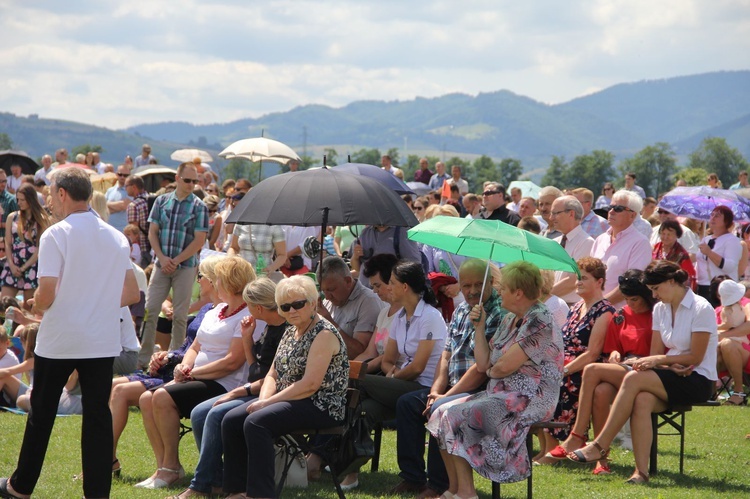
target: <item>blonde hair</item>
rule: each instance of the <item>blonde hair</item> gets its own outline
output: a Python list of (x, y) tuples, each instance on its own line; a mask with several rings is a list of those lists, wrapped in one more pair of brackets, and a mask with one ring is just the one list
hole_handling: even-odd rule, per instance
[(103, 221), (107, 222), (109, 218), (110, 214), (107, 206), (107, 202), (106, 198), (104, 194), (98, 191), (93, 191), (90, 203), (91, 208), (96, 212)]
[(276, 284), (270, 279), (266, 277), (260, 277), (245, 286), (243, 293), (243, 300), (249, 305), (259, 305), (268, 310), (277, 310), (277, 304), (275, 298)]
[(282, 280), (277, 284), (275, 292), (275, 298), (277, 305), (284, 303), (289, 300), (291, 294), (301, 294), (316, 307), (319, 294), (314, 281), (310, 277), (302, 275), (297, 275)]
[(134, 224), (127, 224), (123, 229), (123, 234), (127, 235), (131, 234), (140, 236), (140, 230), (138, 226)]
[(215, 268), (216, 264), (224, 258), (219, 256), (211, 256), (201, 260), (199, 266), (199, 272), (203, 275), (207, 277), (210, 281), (214, 281), (216, 279)]
[(214, 283), (220, 283), (225, 290), (234, 295), (241, 295), (246, 285), (255, 280), (256, 275), (252, 265), (243, 258), (236, 256), (229, 256), (221, 259), (215, 266), (214, 269), (215, 278)]
[(440, 214), (440, 205), (434, 204), (427, 206), (424, 217), (426, 219), (424, 220), (429, 219)]
[(540, 291), (542, 297), (546, 297), (550, 294), (555, 282), (555, 275), (554, 271), (548, 270), (541, 270), (542, 281), (542, 285)]
[(441, 206), (438, 213), (436, 214), (441, 215), (455, 217), (460, 217), (459, 213), (458, 212), (454, 206), (447, 204), (442, 206)]

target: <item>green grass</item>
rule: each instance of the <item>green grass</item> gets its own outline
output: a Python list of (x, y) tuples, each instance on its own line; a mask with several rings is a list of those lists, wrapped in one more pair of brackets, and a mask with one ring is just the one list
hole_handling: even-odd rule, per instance
[[(744, 438), (750, 431), (750, 408), (720, 407), (716, 408), (698, 408), (686, 416), (685, 475), (679, 476), (679, 439), (675, 437), (660, 437), (659, 472), (647, 486), (630, 486), (623, 482), (632, 473), (632, 454), (617, 447), (612, 450), (613, 475), (597, 477), (590, 474), (591, 468), (564, 463), (554, 467), (537, 467), (534, 471), (534, 494), (538, 497), (571, 498), (594, 497), (640, 498), (647, 497), (673, 498), (750, 497), (750, 441)], [(80, 471), (80, 417), (57, 418), (41, 478), (34, 494), (37, 498), (72, 498), (82, 496), (81, 483), (72, 481), (72, 476)], [(187, 481), (174, 488), (154, 491), (135, 489), (132, 485), (150, 475), (155, 465), (138, 413), (133, 412), (120, 445), (119, 455), (123, 468), (122, 478), (113, 481), (112, 498), (160, 498), (179, 492), (187, 485)], [(380, 470), (374, 474), (367, 472), (360, 476), (360, 488), (346, 496), (354, 498), (380, 497), (399, 481), (395, 452), (395, 432), (385, 431)], [(0, 416), (0, 476), (6, 476), (14, 470), (25, 424), (25, 417), (2, 412)], [(335, 492), (328, 475), (324, 474), (323, 479), (306, 489), (285, 489), (283, 496), (290, 498), (336, 498)], [(181, 460), (188, 473), (194, 469), (198, 455), (191, 435), (187, 435), (181, 445)], [(503, 497), (525, 498), (525, 482), (502, 486)], [(483, 479), (476, 479), (480, 497), (491, 497), (490, 483)]]

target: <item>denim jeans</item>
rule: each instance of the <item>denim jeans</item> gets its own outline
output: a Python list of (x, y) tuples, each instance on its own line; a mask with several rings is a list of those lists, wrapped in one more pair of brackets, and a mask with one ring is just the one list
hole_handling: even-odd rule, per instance
[(236, 407), (242, 405), (257, 397), (253, 396), (241, 397), (221, 404), (215, 407), (212, 405), (222, 396), (217, 396), (201, 403), (192, 410), (190, 417), (194, 435), (199, 452), (199, 457), (194, 476), (189, 487), (196, 491), (210, 494), (213, 486), (218, 488), (222, 487), (223, 471), (222, 457), (223, 451), (221, 429), (222, 420), (227, 412)]

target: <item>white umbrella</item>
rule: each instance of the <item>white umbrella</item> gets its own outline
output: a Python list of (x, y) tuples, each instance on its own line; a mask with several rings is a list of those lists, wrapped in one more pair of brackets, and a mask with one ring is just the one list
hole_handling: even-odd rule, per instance
[(541, 187), (530, 181), (520, 181), (512, 181), (508, 187), (508, 192), (510, 192), (510, 189), (517, 187), (521, 189), (523, 197), (531, 197), (535, 199), (538, 199)]
[(196, 157), (200, 158), (203, 163), (211, 162), (213, 159), (209, 153), (205, 151), (198, 149), (180, 149), (175, 151), (171, 154), (170, 158), (175, 161), (184, 162), (192, 162)]
[(265, 161), (270, 161), (282, 164), (286, 164), (292, 159), (300, 161), (300, 159), (296, 152), (287, 145), (275, 140), (262, 137), (243, 139), (235, 142), (224, 149), (219, 155), (224, 158), (229, 159), (236, 157), (242, 157), (254, 162)]

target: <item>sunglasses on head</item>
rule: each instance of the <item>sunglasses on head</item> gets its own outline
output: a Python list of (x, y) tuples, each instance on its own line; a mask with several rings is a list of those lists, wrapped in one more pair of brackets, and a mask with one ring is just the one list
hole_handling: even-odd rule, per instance
[(610, 205), (608, 209), (617, 213), (620, 213), (624, 211), (632, 211), (631, 209), (625, 206), (621, 205)]
[(303, 308), (307, 303), (309, 301), (305, 300), (299, 300), (289, 303), (282, 304), (278, 307), (284, 312), (289, 312), (291, 308), (294, 308), (295, 310), (299, 310)]
[(192, 184), (196, 184), (199, 182), (198, 179), (184, 178), (181, 177), (181, 178), (185, 183)]

